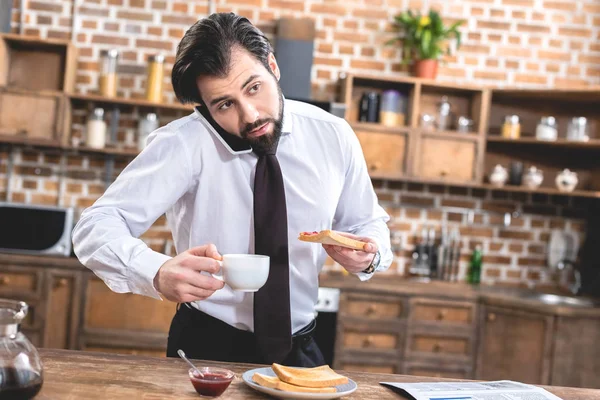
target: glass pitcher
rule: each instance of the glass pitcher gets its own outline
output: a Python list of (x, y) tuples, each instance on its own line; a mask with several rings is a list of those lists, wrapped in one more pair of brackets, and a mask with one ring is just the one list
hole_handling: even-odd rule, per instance
[(26, 303), (19, 301), (0, 299), (0, 399), (31, 399), (41, 390), (43, 379), (42, 364), (37, 350), (26, 337), (23, 333), (19, 332), (19, 325), (27, 315), (28, 307)]

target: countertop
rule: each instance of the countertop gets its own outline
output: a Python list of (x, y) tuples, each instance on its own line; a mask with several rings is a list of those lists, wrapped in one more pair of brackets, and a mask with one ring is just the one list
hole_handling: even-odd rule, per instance
[[(380, 274), (375, 276), (370, 281), (362, 282), (353, 276), (339, 273), (321, 273), (320, 278), (320, 286), (338, 288), (354, 292), (420, 296), (434, 297), (443, 299), (456, 300), (477, 301), (485, 304), (510, 307), (561, 316), (584, 317), (600, 317), (600, 299), (597, 307), (579, 307), (566, 305), (548, 304), (524, 295), (535, 293), (531, 290), (511, 287), (479, 285), (475, 286), (464, 283), (452, 283), (440, 281), (423, 282), (415, 281), (391, 275)], [(54, 268), (78, 269), (82, 271), (89, 271), (74, 257), (27, 255), (0, 253), (0, 263), (6, 265), (39, 266)]]
[[(61, 350), (39, 349), (44, 365), (44, 381), (42, 389), (36, 400), (60, 399), (109, 399), (113, 400), (150, 399), (199, 399), (187, 376), (188, 366), (180, 359), (173, 359)], [(397, 399), (406, 398), (378, 384), (382, 381), (412, 382), (425, 381), (451, 381), (447, 379), (351, 372), (341, 372), (358, 383), (358, 390), (345, 399), (374, 400)], [(227, 368), (235, 372), (236, 376), (229, 388), (219, 399), (227, 400), (266, 399), (271, 398), (248, 387), (241, 379), (242, 373), (257, 366), (244, 364), (209, 362), (196, 362), (198, 366), (215, 366)], [(600, 399), (600, 390), (543, 386), (544, 388), (565, 400), (579, 400)]]

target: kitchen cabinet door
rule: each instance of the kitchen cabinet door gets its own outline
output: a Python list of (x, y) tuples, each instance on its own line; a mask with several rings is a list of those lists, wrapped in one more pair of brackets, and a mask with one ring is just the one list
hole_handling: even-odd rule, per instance
[(551, 380), (550, 384), (560, 386), (595, 388), (600, 388), (600, 345), (600, 319), (585, 317), (558, 317), (556, 323)]
[(407, 139), (406, 134), (390, 133), (359, 131), (357, 129), (356, 133), (361, 145), (369, 172), (374, 175), (381, 174), (385, 174), (398, 176), (405, 174), (405, 162), (407, 146)]
[(51, 348), (74, 349), (76, 344), (76, 340), (79, 310), (80, 298), (78, 290), (80, 283), (80, 274), (62, 270), (48, 270), (45, 275), (45, 293), (46, 299), (44, 311), (45, 321), (44, 326), (43, 347)]
[(468, 140), (445, 139), (424, 136), (420, 139), (419, 146), (419, 150), (416, 155), (416, 164), (415, 173), (417, 177), (436, 180), (445, 180), (459, 182), (472, 182), (475, 178), (475, 166), (477, 146), (476, 142)]
[(549, 384), (551, 347), (553, 328), (553, 317), (535, 313), (522, 311), (515, 309), (500, 307), (484, 306), (481, 313), (479, 344), (476, 379), (489, 380), (509, 379), (532, 384)]

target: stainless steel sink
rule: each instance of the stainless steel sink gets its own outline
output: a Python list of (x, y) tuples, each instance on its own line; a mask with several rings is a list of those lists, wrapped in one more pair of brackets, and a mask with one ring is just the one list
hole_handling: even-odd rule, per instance
[(574, 297), (551, 294), (537, 293), (527, 293), (522, 296), (527, 299), (536, 300), (546, 304), (579, 307), (589, 308), (592, 307), (600, 307), (600, 301), (587, 298)]

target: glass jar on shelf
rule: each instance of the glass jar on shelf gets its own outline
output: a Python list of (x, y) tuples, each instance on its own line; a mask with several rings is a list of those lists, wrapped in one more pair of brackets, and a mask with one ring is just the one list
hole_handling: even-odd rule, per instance
[(145, 148), (148, 135), (155, 131), (158, 127), (159, 122), (156, 113), (148, 113), (142, 118), (140, 118), (138, 125), (138, 150), (141, 151)]
[(162, 102), (162, 93), (164, 73), (164, 65), (165, 57), (161, 54), (155, 54), (157, 55), (150, 56), (148, 62), (148, 67), (146, 87), (146, 100), (159, 103)]
[(114, 49), (101, 51), (101, 67), (99, 83), (99, 93), (104, 96), (109, 97), (115, 97), (117, 92), (117, 68), (119, 55), (118, 50)]
[(86, 128), (86, 146), (91, 148), (100, 149), (104, 148), (106, 144), (107, 129), (107, 125), (104, 119), (104, 109), (100, 108), (95, 108), (88, 118)]
[(43, 367), (37, 350), (24, 334), (19, 331), (19, 326), (26, 316), (28, 311), (28, 305), (21, 301), (0, 299), (0, 399), (31, 399), (37, 395), (43, 385)]
[(571, 119), (568, 125), (567, 132), (567, 139), (573, 141), (588, 141), (589, 137), (587, 133), (587, 119), (584, 117), (575, 117)]
[(520, 119), (518, 115), (509, 115), (505, 117), (504, 122), (502, 126), (502, 137), (509, 139), (516, 139), (520, 138), (521, 130)]
[(393, 127), (400, 126), (404, 126), (405, 122), (404, 103), (403, 95), (398, 90), (385, 90), (382, 94), (381, 99), (381, 103), (379, 115), (379, 120), (382, 125)]
[(555, 117), (549, 116), (543, 116), (540, 120), (536, 128), (536, 138), (539, 140), (553, 141), (557, 140), (558, 129)]

